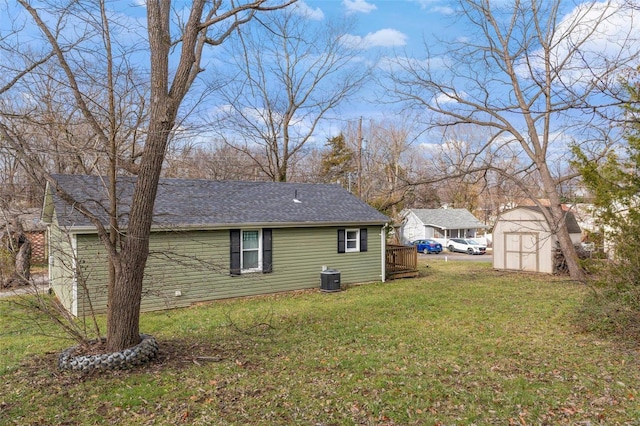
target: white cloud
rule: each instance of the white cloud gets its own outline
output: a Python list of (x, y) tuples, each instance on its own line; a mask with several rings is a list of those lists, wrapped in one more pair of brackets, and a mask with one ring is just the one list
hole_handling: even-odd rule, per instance
[(406, 45), (407, 36), (402, 32), (392, 29), (383, 29), (373, 33), (369, 33), (365, 36), (347, 35), (343, 36), (343, 40), (348, 44), (354, 47), (365, 49), (376, 47), (393, 47)]
[(365, 45), (376, 46), (388, 47), (395, 46), (405, 46), (407, 37), (404, 33), (393, 29), (383, 29), (372, 33), (367, 34), (364, 38)]
[(358, 13), (369, 13), (377, 8), (373, 3), (369, 3), (365, 0), (343, 0), (343, 4), (346, 8), (347, 14)]
[[(552, 66), (557, 67), (563, 64), (559, 74), (565, 85), (594, 80), (594, 75), (605, 75), (608, 67), (615, 63), (622, 63), (637, 56), (640, 49), (640, 40), (637, 35), (637, 30), (640, 26), (640, 12), (625, 5), (625, 0), (616, 0), (604, 2), (587, 2), (576, 7), (560, 21), (556, 29), (551, 45), (556, 47), (551, 51), (550, 61)], [(544, 70), (544, 52), (540, 50), (532, 55), (529, 64), (535, 70)], [(525, 78), (529, 73), (528, 64), (520, 64), (517, 72)], [(579, 54), (572, 51), (579, 46)], [(624, 65), (636, 65), (635, 61)]]
[(456, 12), (455, 11), (452, 7), (446, 6), (437, 6), (430, 9), (434, 12), (439, 13), (445, 15), (452, 15)]
[[(237, 118), (241, 116), (243, 120), (250, 120), (256, 128), (268, 129), (269, 125), (268, 121), (272, 119), (281, 123), (284, 119), (280, 113), (256, 106), (244, 107), (239, 112), (235, 106), (228, 104), (216, 106), (209, 111), (209, 117), (212, 123), (227, 123), (216, 127), (223, 133), (233, 137), (238, 137), (237, 128), (232, 126), (236, 121), (229, 118)], [(303, 116), (296, 115), (290, 120), (288, 130), (290, 135), (294, 137), (298, 135), (306, 136), (312, 130), (312, 124), (308, 118)], [(276, 136), (281, 137), (280, 132)]]
[(419, 144), (419, 146), (425, 153), (432, 154), (439, 153), (442, 149), (441, 143), (425, 142)]
[(441, 0), (414, 0), (412, 1), (418, 4), (423, 8), (426, 8), (434, 4), (435, 3), (437, 3)]
[(319, 8), (313, 9), (302, 0), (300, 0), (292, 6), (296, 12), (310, 20), (320, 21), (324, 19), (324, 15), (323, 11)]
[(457, 99), (462, 98), (463, 98), (467, 95), (463, 92), (462, 93), (450, 94), (445, 93), (441, 93), (436, 96), (433, 101), (434, 104), (439, 105), (457, 103)]

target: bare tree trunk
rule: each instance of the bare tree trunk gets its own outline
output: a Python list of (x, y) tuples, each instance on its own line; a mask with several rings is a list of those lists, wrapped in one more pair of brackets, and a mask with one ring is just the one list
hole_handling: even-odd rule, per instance
[(0, 288), (7, 288), (29, 284), (32, 251), (31, 242), (21, 230), (23, 228), (19, 224), (16, 228), (20, 231), (11, 231), (6, 235), (7, 249), (6, 253), (10, 256), (5, 265), (6, 270), (2, 271), (0, 275)]
[(580, 265), (577, 252), (572, 242), (566, 222), (566, 213), (563, 208), (557, 188), (556, 181), (549, 170), (545, 159), (540, 159), (537, 164), (539, 172), (541, 177), (543, 188), (549, 200), (550, 204), (549, 212), (551, 216), (545, 214), (545, 209), (541, 209), (552, 231), (555, 235), (557, 239), (564, 256), (571, 278), (582, 283), (586, 279), (585, 274)]
[(169, 132), (174, 123), (159, 123), (158, 128), (150, 128), (150, 132), (134, 191), (127, 234), (116, 270), (116, 279), (107, 320), (107, 350), (119, 350), (136, 344), (140, 341), (139, 332), (139, 325), (140, 309), (144, 272), (149, 252), (149, 240), (155, 196), (157, 191), (164, 154), (168, 141)]
[[(169, 95), (169, 79), (168, 58), (170, 46), (169, 39), (169, 2), (160, 3), (149, 2), (148, 7), (148, 22), (151, 57), (151, 99), (149, 131), (132, 199), (126, 238), (115, 268), (116, 277), (107, 317), (107, 350), (121, 350), (139, 343), (139, 320), (144, 272), (149, 252), (149, 240), (156, 194), (170, 132), (174, 124), (180, 99), (171, 99)], [(194, 48), (196, 34), (191, 33), (183, 39), (184, 47), (183, 52), (193, 55), (187, 48)], [(194, 12), (199, 18), (204, 1), (198, 1), (194, 6)], [(191, 66), (196, 57), (183, 59)], [(181, 84), (188, 85), (188, 80), (184, 79)], [(181, 93), (186, 88), (180, 88)], [(191, 46), (186, 45), (191, 42)]]
[(578, 255), (575, 247), (571, 239), (566, 223), (566, 213), (563, 209), (561, 204), (558, 202), (550, 206), (550, 211), (552, 215), (552, 221), (550, 223), (555, 231), (555, 234), (565, 259), (571, 278), (577, 281), (584, 282), (586, 279), (585, 273), (580, 265)]
[(23, 234), (18, 235), (19, 247), (18, 251), (16, 255), (15, 268), (15, 273), (20, 281), (28, 282), (30, 279), (30, 272), (31, 262), (32, 248), (30, 240)]

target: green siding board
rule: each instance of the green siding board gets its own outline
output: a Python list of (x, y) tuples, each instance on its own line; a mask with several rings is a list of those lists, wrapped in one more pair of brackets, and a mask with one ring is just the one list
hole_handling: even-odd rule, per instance
[[(142, 311), (147, 311), (189, 306), (195, 303), (204, 301), (320, 287), (320, 274), (323, 266), (340, 270), (342, 285), (381, 280), (381, 227), (368, 227), (368, 251), (360, 253), (337, 253), (337, 227), (313, 228), (273, 228), (273, 272), (245, 274), (238, 276), (229, 276), (229, 231), (154, 232), (150, 239), (150, 254), (145, 272), (142, 306)], [(91, 301), (97, 313), (104, 313), (106, 305), (106, 286), (108, 279), (106, 251), (95, 235), (77, 235), (78, 258), (91, 295)], [(78, 297), (78, 315), (89, 312), (87, 297)]]
[(108, 267), (106, 250), (104, 246), (95, 235), (80, 234), (76, 236), (77, 260), (77, 282), (78, 316), (90, 315), (92, 306), (96, 313), (104, 313), (106, 307), (107, 299)]

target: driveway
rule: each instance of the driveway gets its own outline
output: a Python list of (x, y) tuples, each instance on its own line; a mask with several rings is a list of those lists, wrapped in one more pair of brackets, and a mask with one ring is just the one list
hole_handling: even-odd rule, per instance
[(487, 262), (492, 263), (493, 259), (492, 251), (488, 251), (487, 254), (481, 255), (469, 255), (465, 253), (454, 253), (446, 250), (439, 254), (431, 254), (427, 255), (419, 253), (418, 256), (418, 262), (437, 262), (454, 261), (477, 262)]
[(42, 294), (46, 293), (49, 289), (48, 278), (44, 275), (33, 275), (32, 278), (32, 282), (30, 285), (14, 288), (0, 289), (0, 299), (14, 296), (32, 294)]

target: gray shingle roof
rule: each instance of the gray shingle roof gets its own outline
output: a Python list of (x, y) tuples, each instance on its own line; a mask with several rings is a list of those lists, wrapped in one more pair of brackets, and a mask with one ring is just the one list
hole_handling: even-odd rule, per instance
[[(198, 228), (234, 226), (250, 224), (257, 225), (277, 225), (382, 224), (389, 222), (388, 218), (338, 185), (268, 182), (189, 180), (185, 179), (160, 179), (154, 211), (154, 226), (163, 226)], [(107, 224), (106, 208), (109, 204), (104, 190), (106, 179), (97, 176), (58, 175), (54, 177), (62, 188), (101, 217), (103, 222)], [(91, 223), (54, 194), (53, 200), (59, 223), (63, 226), (90, 227)], [(126, 225), (135, 178), (123, 177), (118, 180), (118, 198), (120, 202), (121, 227)]]
[(481, 222), (466, 209), (457, 209), (449, 208), (447, 209), (411, 209), (412, 212), (422, 221), (424, 225), (429, 225), (444, 229), (459, 229), (486, 228), (490, 227)]

